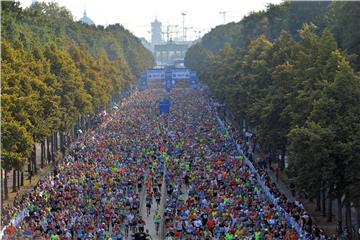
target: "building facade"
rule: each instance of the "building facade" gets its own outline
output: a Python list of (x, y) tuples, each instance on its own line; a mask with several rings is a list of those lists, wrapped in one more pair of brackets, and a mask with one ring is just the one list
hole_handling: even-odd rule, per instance
[(174, 41), (170, 39), (169, 41), (165, 42), (162, 36), (162, 23), (156, 19), (151, 23), (151, 40), (150, 45), (157, 65), (160, 66), (170, 65), (183, 64), (186, 52), (193, 42), (187, 41)]
[(175, 42), (171, 41), (167, 42), (167, 43), (154, 46), (154, 55), (157, 65), (173, 65), (176, 63), (183, 62), (185, 57), (186, 51), (188, 50), (189, 46), (188, 44), (179, 44)]

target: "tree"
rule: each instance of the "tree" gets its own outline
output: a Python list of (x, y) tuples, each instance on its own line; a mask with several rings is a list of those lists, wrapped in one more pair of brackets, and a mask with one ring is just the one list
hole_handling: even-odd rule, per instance
[[(2, 120), (6, 125), (14, 122), (22, 127), (19, 131), (25, 135), (30, 134), (33, 146), (29, 149), (33, 152), (31, 158), (32, 168), (36, 172), (35, 149), (35, 143), (41, 143), (43, 150), (57, 132), (74, 131), (73, 127), (84, 115), (96, 113), (118, 95), (121, 90), (134, 83), (137, 76), (145, 69), (154, 65), (154, 60), (151, 53), (143, 47), (139, 39), (121, 26), (115, 25), (107, 28), (85, 25), (74, 21), (70, 11), (54, 3), (36, 3), (25, 9), (20, 8), (20, 4), (16, 2), (1, 2), (2, 56), (1, 62), (2, 88)], [(23, 163), (18, 165), (20, 157), (10, 151), (6, 155), (7, 171), (14, 170), (22, 170)], [(28, 155), (26, 147), (26, 154), (21, 155), (21, 159)], [(48, 153), (48, 161), (52, 155)]]
[(360, 33), (357, 22), (360, 16), (360, 2), (351, 2), (333, 1), (330, 5), (326, 14), (327, 26), (332, 32), (340, 48), (349, 54), (356, 54), (354, 63), (357, 69), (360, 69), (360, 46), (359, 41), (360, 37)]
[(284, 111), (288, 104), (287, 95), (293, 91), (293, 86), (295, 85), (293, 76), (294, 72), (294, 60), (299, 48), (297, 44), (287, 32), (282, 32), (279, 37), (275, 40), (270, 53), (271, 56), (269, 61), (271, 65), (271, 84), (266, 89), (266, 93), (253, 105), (253, 117), (257, 119), (257, 130), (258, 128), (257, 138), (259, 142), (263, 147), (266, 153), (268, 153), (271, 161), (279, 149), (281, 153), (280, 169), (283, 170), (285, 166), (285, 161), (286, 147), (288, 142), (287, 138), (290, 128), (290, 118), (286, 115)]
[(74, 63), (68, 54), (64, 51), (57, 48), (54, 44), (50, 44), (50, 45), (46, 47), (44, 55), (48, 60), (51, 64), (51, 72), (56, 76), (59, 83), (61, 87), (57, 90), (56, 94), (61, 97), (61, 102), (60, 104), (62, 112), (61, 117), (61, 122), (60, 129), (63, 131), (67, 131), (73, 122), (75, 122), (80, 115), (80, 114), (87, 113), (91, 112), (92, 108), (91, 101), (91, 96), (84, 90), (83, 81), (81, 81), (80, 74)]
[(7, 173), (13, 169), (17, 170), (21, 170), (30, 156), (32, 150), (33, 140), (31, 135), (18, 121), (11, 119), (3, 119), (1, 126), (2, 138), (2, 154), (1, 165), (5, 172), (5, 178), (4, 187), (5, 199), (9, 198), (8, 197), (8, 182)]
[(209, 80), (209, 72), (208, 70), (210, 66), (213, 62), (214, 60), (214, 56), (211, 51), (210, 51), (204, 47), (201, 43), (198, 43), (194, 45), (190, 47), (190, 48), (187, 52), (184, 60), (185, 64), (185, 66), (192, 69), (196, 71), (199, 77), (199, 79), (205, 82)]
[(315, 196), (320, 193), (324, 181), (328, 180), (329, 174), (325, 174), (325, 172), (332, 172), (327, 169), (333, 169), (335, 166), (328, 162), (328, 159), (330, 154), (329, 149), (336, 134), (330, 130), (322, 127), (314, 122), (310, 121), (303, 127), (296, 127), (292, 129), (289, 134), (289, 149), (290, 169), (292, 169), (296, 178), (297, 188), (300, 190), (305, 190), (313, 196)]
[[(289, 159), (289, 174), (295, 177), (299, 190), (305, 190), (318, 199), (322, 196), (323, 215), (326, 215), (326, 191), (328, 195), (328, 220), (331, 221), (332, 214), (331, 209), (332, 199), (341, 199), (344, 195), (348, 216), (351, 202), (355, 205), (359, 211), (359, 154), (359, 109), (358, 104), (359, 74), (355, 72), (357, 60), (352, 53), (357, 53), (355, 39), (358, 34), (356, 22), (358, 3), (329, 3), (285, 2), (279, 5), (269, 5), (266, 11), (252, 13), (237, 23), (229, 24), (214, 29), (203, 37), (202, 42), (189, 49), (186, 60), (187, 64), (198, 71), (207, 75), (206, 82), (213, 94), (225, 103), (228, 109), (234, 113), (237, 123), (245, 117), (254, 129), (262, 151), (274, 155), (281, 151), (280, 169), (284, 168), (284, 159), (287, 152)], [(210, 64), (202, 59), (211, 51), (214, 55)]]
[(339, 51), (332, 52), (332, 62), (337, 62), (335, 80), (327, 83), (319, 99), (315, 102), (313, 111), (309, 117), (323, 127), (334, 133), (334, 139), (328, 146), (330, 154), (328, 158), (328, 165), (334, 166), (327, 171), (327, 181), (330, 186), (337, 186), (333, 193), (340, 200), (345, 193), (347, 203), (348, 202), (360, 203), (357, 189), (360, 189), (358, 171), (360, 170), (359, 166), (357, 147), (354, 146), (359, 142), (359, 130), (360, 111), (358, 105), (360, 98), (360, 76), (354, 72), (344, 55)]

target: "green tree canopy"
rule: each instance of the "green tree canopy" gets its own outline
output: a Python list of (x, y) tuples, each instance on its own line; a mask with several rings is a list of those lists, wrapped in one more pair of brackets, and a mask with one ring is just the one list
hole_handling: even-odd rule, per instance
[(25, 9), (21, 8), (19, 2), (13, 1), (1, 1), (1, 28), (2, 34), (1, 48), (2, 56), (1, 60), (2, 90), (1, 96), (2, 102), (2, 129), (3, 143), (2, 156), (3, 166), (8, 172), (12, 169), (20, 170), (33, 149), (34, 143), (43, 141), (57, 131), (68, 131), (81, 116), (96, 113), (106, 106), (112, 98), (118, 95), (121, 90), (133, 84), (142, 71), (154, 65), (154, 60), (151, 53), (142, 45), (140, 40), (119, 24), (111, 25), (105, 28), (101, 26), (90, 26), (74, 21), (71, 12), (55, 3), (36, 3)]

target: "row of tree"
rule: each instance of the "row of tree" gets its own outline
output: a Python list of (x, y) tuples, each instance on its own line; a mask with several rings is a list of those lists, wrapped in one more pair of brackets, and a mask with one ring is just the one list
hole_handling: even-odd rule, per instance
[(299, 40), (298, 29), (302, 28), (303, 24), (307, 22), (311, 22), (317, 26), (319, 31), (321, 31), (327, 28), (332, 32), (340, 48), (349, 53), (354, 53), (358, 56), (353, 60), (359, 69), (360, 67), (360, 46), (359, 42), (360, 36), (360, 32), (358, 26), (358, 20), (360, 17), (360, 4), (357, 2), (321, 1), (285, 1), (281, 4), (275, 5), (270, 3), (265, 11), (254, 12), (246, 16), (241, 21), (218, 26), (202, 38), (202, 45), (206, 48), (217, 54), (223, 48), (225, 43), (229, 43), (236, 48), (243, 48), (247, 46), (249, 42), (260, 35), (265, 35), (267, 39), (272, 41), (276, 39), (282, 31), (287, 31), (295, 40)]
[[(298, 190), (305, 191), (318, 200), (325, 216), (328, 208), (328, 221), (332, 220), (332, 200), (337, 198), (340, 220), (342, 207), (346, 206), (346, 224), (351, 230), (351, 205), (360, 208), (360, 148), (360, 74), (356, 70), (357, 58), (350, 53), (339, 48), (348, 36), (341, 37), (339, 42), (332, 32), (332, 26), (317, 26), (312, 23), (306, 23), (308, 13), (310, 21), (315, 14), (314, 11), (304, 12), (299, 16), (291, 14), (302, 9), (321, 6), (318, 14), (334, 9), (354, 7), (359, 9), (360, 4), (337, 2), (332, 4), (321, 2), (287, 2), (277, 6), (269, 6), (268, 11), (252, 14), (239, 23), (232, 23), (221, 27), (224, 32), (238, 30), (234, 25), (248, 26), (256, 32), (248, 33), (243, 29), (238, 32), (223, 33), (221, 41), (215, 41), (219, 28), (207, 34), (202, 41), (189, 49), (185, 59), (186, 66), (195, 69), (202, 80), (208, 85), (215, 96), (232, 112), (239, 123), (245, 122), (256, 130), (256, 136), (262, 152), (273, 158), (280, 155), (279, 164), (282, 171), (285, 167), (285, 157), (289, 159), (288, 173), (295, 178)], [(303, 28), (274, 34), (275, 23), (267, 22), (264, 30), (258, 30), (261, 16), (268, 16), (273, 12), (294, 18), (302, 16)], [(248, 44), (231, 46), (236, 39), (248, 39)], [(355, 22), (342, 27), (349, 30)], [(286, 25), (285, 19), (274, 18)], [(344, 19), (336, 19), (331, 22), (340, 22)], [(210, 44), (212, 38), (217, 46)], [(329, 201), (326, 207), (325, 194)], [(266, 37), (270, 33), (274, 33), (271, 38)], [(248, 22), (251, 18), (256, 20)], [(232, 36), (229, 40), (226, 36)], [(226, 43), (227, 38), (230, 43)]]
[[(1, 166), (5, 173), (2, 192), (7, 199), (8, 193), (7, 174), (13, 169), (14, 185), (23, 181), (25, 166), (30, 163), (28, 171), (37, 172), (36, 160), (35, 143), (41, 143), (41, 157), (43, 166), (45, 144), (48, 151), (55, 151), (58, 145), (64, 149), (66, 142), (66, 136), (70, 132), (74, 133), (74, 123), (78, 127), (89, 122), (90, 118), (101, 111), (109, 102), (118, 98), (121, 91), (134, 83), (142, 71), (154, 65), (152, 54), (142, 46), (141, 41), (119, 24), (107, 26), (91, 26), (74, 21), (73, 17), (68, 10), (53, 3), (37, 3), (23, 10), (17, 2), (6, 1), (1, 3), (1, 28), (2, 32), (1, 51), (1, 67), (2, 84), (1, 95), (2, 105), (1, 112), (2, 118), (1, 131), (2, 135)], [(47, 154), (49, 158), (53, 159), (53, 154)], [(60, 135), (60, 144), (57, 142)]]

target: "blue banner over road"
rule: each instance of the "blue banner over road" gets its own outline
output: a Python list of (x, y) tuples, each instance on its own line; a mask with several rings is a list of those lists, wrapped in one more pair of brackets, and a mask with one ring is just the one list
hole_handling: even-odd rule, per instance
[(138, 86), (140, 90), (143, 90), (149, 88), (149, 82), (160, 81), (160, 83), (155, 85), (157, 86), (161, 84), (167, 91), (170, 91), (177, 81), (186, 81), (187, 86), (185, 87), (190, 87), (194, 89), (198, 86), (198, 80), (197, 73), (191, 69), (185, 68), (173, 68), (167, 67), (169, 68), (155, 68), (149, 69), (144, 73), (141, 76), (138, 82)]

